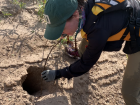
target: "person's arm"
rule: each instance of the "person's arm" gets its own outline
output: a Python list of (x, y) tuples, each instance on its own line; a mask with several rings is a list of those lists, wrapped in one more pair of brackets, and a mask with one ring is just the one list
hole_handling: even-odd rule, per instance
[(89, 71), (92, 66), (96, 63), (100, 56), (102, 51), (104, 48), (108, 38), (110, 34), (106, 31), (97, 27), (97, 28), (93, 30), (91, 34), (88, 35), (88, 38), (89, 44), (80, 60), (79, 60), (72, 64), (68, 67), (64, 68), (65, 69), (60, 70), (63, 77), (69, 78), (72, 77), (76, 77), (81, 75)]

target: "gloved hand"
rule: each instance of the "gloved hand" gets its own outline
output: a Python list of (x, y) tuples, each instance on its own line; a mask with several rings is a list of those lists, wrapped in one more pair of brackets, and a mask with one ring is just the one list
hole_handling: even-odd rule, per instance
[(46, 70), (41, 73), (41, 77), (46, 81), (48, 82), (53, 81), (55, 80), (56, 76), (56, 70)]

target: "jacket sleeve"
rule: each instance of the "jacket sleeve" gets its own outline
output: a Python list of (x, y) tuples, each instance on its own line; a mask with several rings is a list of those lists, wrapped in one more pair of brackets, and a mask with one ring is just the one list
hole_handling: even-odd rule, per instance
[(92, 66), (96, 63), (100, 56), (106, 44), (108, 38), (110, 34), (106, 31), (101, 29), (96, 28), (96, 30), (94, 30), (90, 35), (89, 33), (88, 38), (89, 44), (80, 60), (79, 60), (74, 63), (70, 65), (69, 70), (72, 74), (74, 77), (79, 76), (89, 71)]

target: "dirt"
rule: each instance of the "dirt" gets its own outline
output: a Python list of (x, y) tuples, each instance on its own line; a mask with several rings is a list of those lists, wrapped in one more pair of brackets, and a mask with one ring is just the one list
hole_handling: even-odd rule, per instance
[[(6, 0), (1, 0), (0, 3), (0, 65), (0, 105), (125, 105), (122, 96), (121, 92), (121, 88), (123, 76), (125, 69), (127, 60), (127, 56), (122, 51), (114, 52), (103, 52), (100, 58), (96, 64), (90, 69), (90, 71), (79, 77), (74, 78), (68, 81), (67, 79), (63, 78), (57, 80), (53, 82), (46, 82), (41, 79), (40, 74), (44, 69), (45, 60), (52, 46), (56, 44), (58, 40), (54, 41), (49, 41), (43, 37), (46, 25), (44, 22), (40, 22), (37, 15), (36, 10), (38, 6), (31, 0), (27, 0), (24, 2), (28, 5), (21, 11), (17, 5), (16, 6), (12, 4)], [(70, 65), (77, 60), (70, 58), (64, 53), (64, 46), (60, 44), (55, 47), (55, 48), (50, 55), (48, 61), (46, 65), (46, 69), (53, 70), (60, 69)], [(7, 11), (13, 15), (9, 17), (3, 17), (2, 12), (3, 10)], [(77, 38), (77, 42), (79, 46), (81, 39), (80, 33)]]

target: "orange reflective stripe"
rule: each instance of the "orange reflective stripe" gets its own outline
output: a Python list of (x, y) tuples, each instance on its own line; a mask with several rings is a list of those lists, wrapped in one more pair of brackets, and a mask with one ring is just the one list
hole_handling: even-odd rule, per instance
[[(121, 31), (114, 35), (110, 37), (109, 37), (107, 41), (115, 41), (120, 40), (120, 39), (124, 33), (126, 29), (126, 28), (122, 29)], [(126, 41), (130, 41), (130, 31), (128, 34), (124, 39)], [(140, 28), (139, 30), (139, 38), (140, 36)], [(135, 27), (134, 26), (134, 28), (135, 28)]]
[[(109, 37), (107, 41), (115, 41), (120, 40), (126, 29), (126, 28), (122, 29), (121, 31), (114, 35), (110, 37)], [(128, 41), (129, 41), (130, 37), (130, 32), (124, 39)]]
[(129, 40), (130, 38), (130, 31), (128, 34), (124, 39), (124, 40), (129, 41), (131, 40)]
[[(131, 40), (129, 40), (130, 38), (130, 31), (128, 34), (124, 39), (124, 40), (129, 41)], [(140, 28), (139, 30), (139, 38), (140, 36)]]
[[(114, 35), (110, 37), (109, 37), (107, 41), (116, 41), (120, 40), (126, 29), (126, 28), (122, 29), (121, 31)], [(86, 38), (87, 41), (87, 35), (83, 30), (82, 28), (81, 33), (82, 38)], [(130, 41), (130, 31), (128, 34), (124, 39), (126, 41)], [(140, 35), (140, 28), (139, 30), (139, 37)]]
[(115, 0), (118, 1), (120, 3), (124, 2), (126, 0)]
[(95, 4), (99, 5), (105, 9), (105, 10), (109, 8), (110, 7), (112, 6), (110, 5), (101, 3), (97, 3)]

